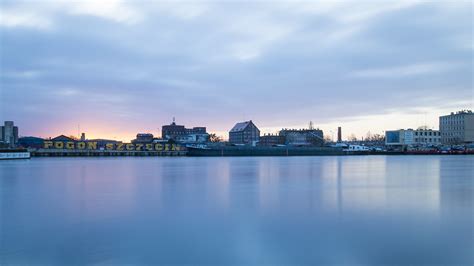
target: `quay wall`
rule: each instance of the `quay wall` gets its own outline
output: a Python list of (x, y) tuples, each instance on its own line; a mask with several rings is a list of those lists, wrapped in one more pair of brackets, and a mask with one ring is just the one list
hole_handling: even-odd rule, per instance
[(76, 150), (54, 149), (38, 149), (36, 150), (31, 150), (30, 152), (32, 157), (94, 157), (117, 156), (173, 156), (186, 156), (187, 151), (183, 150), (175, 151), (135, 151), (113, 150), (82, 150), (74, 149)]

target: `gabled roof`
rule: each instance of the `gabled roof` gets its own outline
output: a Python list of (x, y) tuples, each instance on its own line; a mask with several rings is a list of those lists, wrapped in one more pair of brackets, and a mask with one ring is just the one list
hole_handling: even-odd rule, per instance
[(68, 137), (64, 135), (59, 135), (61, 136), (58, 136), (52, 139), (54, 141), (76, 141), (72, 138)]
[(240, 122), (241, 123), (236, 123), (232, 129), (231, 128), (230, 132), (240, 132), (246, 129), (248, 125), (250, 125), (252, 123), (251, 119), (250, 121)]

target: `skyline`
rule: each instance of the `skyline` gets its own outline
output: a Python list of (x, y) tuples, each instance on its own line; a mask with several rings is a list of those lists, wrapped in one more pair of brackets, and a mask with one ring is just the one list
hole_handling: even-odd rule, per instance
[[(154, 131), (138, 131), (128, 138), (126, 135), (114, 134), (110, 135), (110, 130), (102, 135), (94, 135), (95, 130), (89, 131), (83, 128), (78, 123), (76, 133), (71, 128), (65, 132), (56, 131), (57, 133), (50, 135), (34, 135), (37, 137), (41, 137), (45, 139), (52, 138), (60, 135), (64, 135), (79, 138), (82, 133), (85, 133), (87, 139), (110, 139), (122, 141), (128, 141), (134, 139), (138, 133), (151, 133), (156, 137), (161, 137), (161, 126)], [(386, 130), (410, 129), (416, 129), (420, 127), (425, 127), (428, 129), (439, 130), (439, 127), (434, 126), (430, 126), (427, 122), (425, 113), (424, 123), (420, 125), (420, 118), (418, 117), (407, 124), (413, 125), (418, 124), (420, 126), (411, 126), (396, 128), (388, 128), (380, 132), (371, 131), (370, 128), (365, 134), (357, 135), (352, 132), (348, 133), (344, 133), (346, 128), (342, 125), (342, 139), (347, 140), (352, 137), (356, 137), (358, 139), (364, 139), (369, 132), (371, 135), (378, 134), (384, 135)], [(279, 131), (286, 128), (301, 129), (308, 128), (304, 126), (300, 127), (284, 127), (266, 128), (258, 127), (261, 131), (261, 135), (268, 134), (278, 134)], [(330, 137), (332, 141), (335, 141), (337, 132), (333, 127), (324, 129), (324, 128), (313, 124), (314, 128), (323, 129), (325, 137)], [(224, 140), (228, 140), (228, 131), (218, 132), (208, 130), (208, 133), (215, 133)], [(376, 119), (380, 119), (380, 123), (384, 123), (384, 121), (392, 119), (397, 119), (397, 115), (389, 117), (385, 116), (375, 117)], [(347, 123), (349, 125), (358, 126), (359, 120)], [(20, 129), (20, 137), (34, 136), (30, 134), (22, 134)], [(183, 125), (188, 127), (201, 126), (207, 127), (205, 125)], [(441, 115), (447, 115), (452, 112), (449, 112)], [(374, 117), (370, 118), (366, 118), (373, 121)], [(131, 133), (134, 129), (128, 129)], [(336, 127), (341, 126), (333, 123)], [(440, 117), (436, 117), (437, 122)], [(463, 109), (458, 111), (464, 111)], [(167, 123), (162, 125), (168, 125)], [(452, 113), (457, 113), (457, 111)]]
[(2, 1), (0, 12), (0, 120), (13, 120), (20, 128), (20, 134), (50, 137), (61, 134), (77, 135), (77, 126), (91, 138), (114, 138), (127, 141), (140, 132), (148, 132), (159, 135), (161, 125), (169, 124), (174, 116), (178, 123), (188, 126), (206, 126), (209, 131), (227, 137), (226, 132), (238, 121), (253, 120), (264, 133), (273, 133), (282, 128), (303, 128), (311, 121), (328, 135), (342, 125), (344, 138), (353, 133), (358, 137), (399, 128), (415, 128), (426, 124), (431, 128), (438, 128), (438, 116), (465, 109), (474, 109), (472, 41), (473, 4), (469, 1), (450, 2), (394, 1), (375, 4), (371, 2), (259, 2), (253, 3), (179, 2), (175, 3), (104, 1), (99, 4), (89, 1), (45, 1), (37, 4), (25, 1)]

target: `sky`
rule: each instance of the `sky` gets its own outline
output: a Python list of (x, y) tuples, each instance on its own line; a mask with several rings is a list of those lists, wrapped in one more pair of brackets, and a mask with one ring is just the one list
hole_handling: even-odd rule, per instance
[(188, 127), (203, 126), (224, 137), (236, 122), (250, 119), (265, 133), (275, 133), (282, 128), (304, 128), (311, 121), (328, 136), (335, 137), (338, 126), (342, 126), (344, 139), (353, 134), (359, 137), (400, 128), (416, 128), (423, 125), (438, 129), (438, 116), (464, 109), (474, 109), (473, 68), (473, 3), (469, 1), (242, 1), (124, 1), (112, 0), (90, 1), (19, 1), (1, 0), (0, 5), (0, 120), (14, 120), (23, 136), (53, 137), (60, 134), (75, 135), (85, 131), (87, 138), (107, 138), (128, 141), (139, 132), (149, 132), (159, 136), (162, 125), (170, 123), (174, 116), (177, 123)]

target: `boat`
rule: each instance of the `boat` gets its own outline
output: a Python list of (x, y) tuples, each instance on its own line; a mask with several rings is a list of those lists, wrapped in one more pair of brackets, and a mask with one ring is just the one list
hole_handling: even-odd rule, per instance
[(343, 148), (343, 151), (350, 152), (356, 151), (359, 152), (369, 152), (370, 150), (367, 146), (359, 145), (349, 145), (345, 148)]
[(30, 152), (25, 149), (0, 149), (0, 160), (15, 159), (29, 159), (32, 157), (31, 156)]

